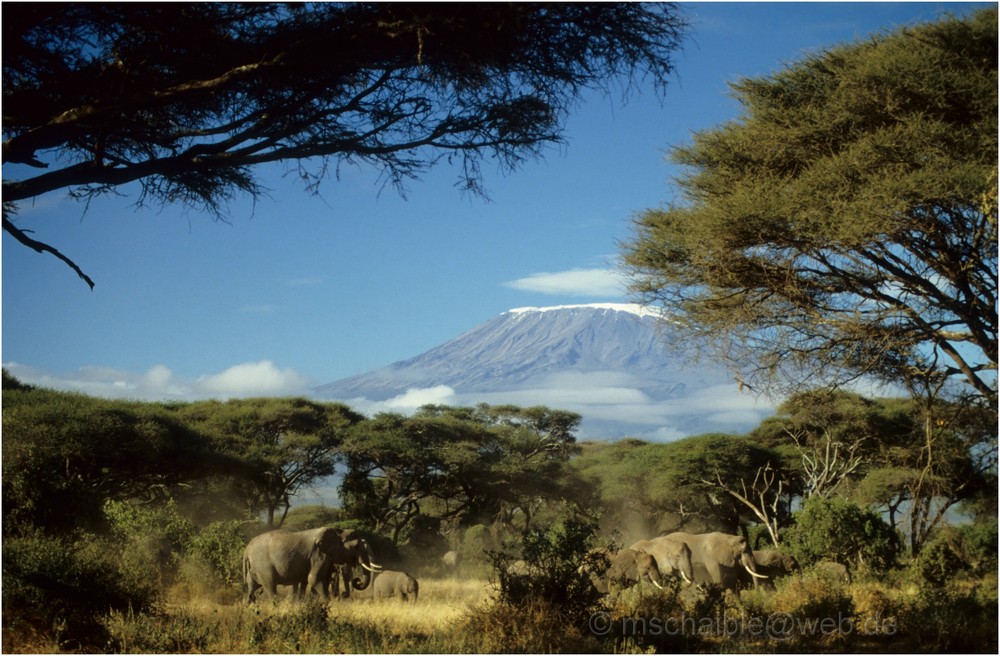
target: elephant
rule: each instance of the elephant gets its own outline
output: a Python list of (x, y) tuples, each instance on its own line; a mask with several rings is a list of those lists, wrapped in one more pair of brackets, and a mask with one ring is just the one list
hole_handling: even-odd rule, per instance
[(272, 600), (276, 595), (277, 585), (293, 585), (297, 598), (314, 591), (329, 599), (329, 582), (335, 566), (342, 566), (349, 569), (354, 563), (360, 565), (365, 571), (365, 578), (352, 580), (355, 589), (362, 590), (370, 585), (372, 573), (381, 568), (374, 561), (370, 549), (364, 541), (359, 539), (346, 543), (339, 532), (332, 528), (320, 528), (293, 532), (282, 530), (270, 531), (257, 536), (250, 541), (245, 549), (243, 559), (243, 572), (247, 593), (246, 602), (252, 604), (257, 588), (263, 588)]
[(830, 561), (819, 561), (814, 566), (814, 570), (829, 578), (831, 578), (842, 583), (849, 584), (853, 581), (850, 569), (847, 565), (838, 562)]
[(697, 534), (677, 532), (656, 539), (665, 542), (685, 543), (690, 551), (693, 574), (692, 581), (696, 583), (702, 583), (720, 586), (726, 589), (738, 589), (742, 572), (746, 570), (754, 579), (755, 583), (770, 577), (757, 572), (757, 565), (745, 537), (716, 532)]
[(419, 585), (417, 580), (407, 572), (384, 570), (375, 579), (373, 585), (373, 595), (376, 600), (397, 596), (404, 601), (416, 602), (418, 597)]
[[(329, 585), (332, 589), (333, 596), (339, 596), (340, 580), (343, 581), (344, 588), (343, 597), (348, 599), (352, 587), (357, 590), (365, 590), (369, 583), (361, 579), (352, 579), (354, 565), (360, 565), (364, 570), (363, 557), (345, 563), (335, 563), (330, 572)], [(373, 560), (373, 554), (369, 546), (358, 532), (353, 529), (343, 529), (339, 532), (346, 548), (356, 554), (364, 553), (368, 556), (369, 560)]]
[[(758, 573), (770, 577), (766, 580), (762, 580), (761, 585), (768, 589), (774, 589), (773, 580), (797, 573), (801, 574), (801, 568), (797, 560), (789, 554), (775, 549), (766, 549), (752, 551)], [(741, 577), (741, 582), (745, 587), (749, 587), (752, 579), (748, 572), (742, 572)]]
[(630, 549), (652, 555), (655, 559), (661, 576), (676, 576), (691, 584), (694, 580), (693, 562), (691, 548), (684, 541), (668, 539), (668, 535), (648, 540), (641, 540), (631, 545)]
[(653, 554), (631, 548), (626, 548), (619, 551), (611, 557), (605, 580), (605, 591), (613, 594), (617, 591), (648, 580), (658, 588), (662, 588), (662, 575), (656, 559)]
[(588, 576), (594, 588), (601, 593), (605, 595), (608, 591), (607, 572), (610, 565), (613, 554), (606, 548), (599, 548), (589, 551), (584, 561), (577, 569), (578, 574), (584, 575)]
[(453, 576), (458, 576), (462, 560), (462, 554), (454, 549), (445, 553), (442, 558), (442, 561), (445, 571)]

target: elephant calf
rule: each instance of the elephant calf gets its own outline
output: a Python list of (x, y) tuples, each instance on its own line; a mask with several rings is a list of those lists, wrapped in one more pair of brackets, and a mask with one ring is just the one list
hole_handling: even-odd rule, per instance
[(419, 586), (417, 579), (405, 572), (385, 570), (375, 578), (373, 585), (373, 595), (376, 600), (397, 596), (404, 601), (417, 602)]

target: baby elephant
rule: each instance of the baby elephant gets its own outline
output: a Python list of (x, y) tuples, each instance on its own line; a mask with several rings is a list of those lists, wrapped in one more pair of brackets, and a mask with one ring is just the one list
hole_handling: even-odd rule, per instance
[(404, 601), (416, 602), (417, 600), (419, 586), (417, 580), (406, 572), (383, 570), (375, 579), (373, 586), (373, 595), (376, 600), (397, 596)]

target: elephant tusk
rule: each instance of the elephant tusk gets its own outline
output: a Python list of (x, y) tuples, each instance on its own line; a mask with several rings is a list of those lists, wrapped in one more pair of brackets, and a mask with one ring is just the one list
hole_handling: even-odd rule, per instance
[(664, 589), (659, 583), (652, 579), (650, 579), (654, 585), (658, 588), (662, 590)]
[(373, 568), (363, 563), (360, 563), (361, 567), (367, 570), (372, 573), (377, 573), (382, 570), (382, 566), (372, 562)]
[(686, 583), (691, 584), (692, 582), (684, 573), (681, 569), (680, 572), (681, 576)]
[(747, 566), (744, 563), (743, 566), (747, 571), (750, 574), (754, 577), (765, 579), (767, 579), (771, 577), (765, 575), (761, 575), (753, 571)]

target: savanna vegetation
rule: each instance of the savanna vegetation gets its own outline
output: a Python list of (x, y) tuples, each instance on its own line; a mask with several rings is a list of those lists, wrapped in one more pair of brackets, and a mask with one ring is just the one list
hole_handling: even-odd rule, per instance
[[(696, 171), (683, 181), (687, 205), (642, 214), (628, 254), (639, 292), (668, 309), (679, 328), (745, 369), (744, 385), (780, 384), (786, 399), (776, 414), (745, 435), (706, 434), (669, 443), (577, 441), (578, 415), (550, 408), (426, 406), (414, 414), (363, 416), (344, 405), (293, 398), (167, 403), (112, 401), (35, 388), (3, 376), (3, 650), (10, 652), (779, 652), (997, 651), (996, 9), (991, 9), (824, 52), (767, 79), (742, 81), (735, 88), (747, 108), (743, 119), (700, 136), (677, 156)], [(142, 68), (148, 43), (123, 41), (122, 59), (92, 60), (72, 39), (113, 37), (129, 9), (93, 6), (26, 11), (17, 59), (4, 58), (18, 82), (9, 161), (31, 165), (42, 148), (68, 148), (76, 159), (65, 170), (10, 184), (26, 199), (42, 184), (82, 183), (84, 195), (112, 187), (117, 177), (75, 178), (96, 171), (123, 178), (145, 170), (152, 198), (215, 201), (228, 190), (253, 188), (243, 168), (217, 165), (225, 149), (308, 142), (295, 86), (255, 96), (260, 81), (226, 58), (209, 95), (181, 75), (188, 68)], [(487, 126), (432, 112), (408, 115), (400, 148), (342, 152), (382, 160), (393, 180), (416, 171), (409, 140), (449, 149), (454, 127), (484, 140), (469, 147), (514, 156), (554, 136), (549, 120), (567, 104), (527, 105), (517, 80), (492, 75), (494, 68), (436, 54), (432, 35), (461, 36), (461, 21), (427, 30), (419, 15), (385, 18), (383, 5), (331, 6), (326, 11), (358, 12), (353, 28), (374, 29), (388, 45), (405, 35), (412, 48), (378, 55), (409, 64), (372, 77), (366, 64), (342, 77), (364, 91), (356, 98), (325, 79), (315, 85), (363, 108), (404, 83), (441, 85), (443, 97), (460, 105), (477, 80), (511, 93), (490, 109), (468, 105)], [(418, 604), (378, 603), (366, 598), (243, 603), (241, 554), (249, 539), (263, 530), (337, 525), (363, 534), (383, 566), (408, 570), (423, 582)], [(776, 548), (796, 557), (803, 573), (742, 590), (689, 586), (673, 579), (605, 596), (591, 584), (601, 551), (677, 530), (737, 534), (755, 548)], [(535, 61), (534, 40), (499, 61), (555, 66), (552, 91), (577, 91), (595, 70), (627, 73), (669, 44), (640, 40), (619, 59), (616, 50), (630, 26), (573, 6), (563, 20), (579, 20), (604, 68), (584, 65), (595, 51), (570, 49), (568, 59)], [(33, 82), (61, 57), (98, 81), (137, 85), (135, 116), (172, 127), (171, 113), (196, 118), (231, 110), (209, 148), (187, 132), (148, 142), (150, 124), (124, 121), (132, 108), (46, 95)], [(254, 35), (287, 20), (306, 42), (318, 18), (291, 8), (199, 8)], [(299, 507), (295, 495), (336, 475), (338, 507)], [(908, 392), (878, 399), (846, 391), (843, 382), (874, 377)], [(287, 135), (261, 136), (265, 99), (287, 108)], [(547, 32), (549, 10), (522, 8), (503, 18)], [(301, 71), (290, 58), (254, 59), (268, 76)], [(4, 228), (30, 246), (61, 256), (9, 222), (5, 204)], [(38, 127), (27, 120), (51, 105), (62, 119)], [(56, 17), (64, 27), (45, 50), (37, 40)], [(464, 556), (460, 571), (445, 570), (439, 558), (449, 549)], [(154, 169), (179, 157), (196, 169)], [(406, 76), (427, 58), (429, 78)], [(615, 7), (626, 18), (641, 19), (643, 10)], [(608, 25), (622, 32), (610, 43), (602, 38)], [(336, 126), (319, 123), (321, 144)]]
[[(707, 434), (665, 444), (632, 440), (578, 443), (574, 433), (580, 416), (547, 408), (427, 406), (411, 416), (381, 414), (367, 419), (342, 405), (297, 399), (258, 399), (174, 404), (111, 401), (26, 386), (5, 374), (3, 396), (3, 647), (12, 652), (579, 652), (669, 650), (829, 651), (921, 649), (996, 650), (996, 467), (983, 453), (995, 448), (995, 432), (982, 417), (947, 436), (954, 448), (941, 454), (948, 476), (929, 500), (915, 496), (910, 461), (924, 448), (921, 404), (903, 399), (867, 399), (851, 393), (818, 391), (797, 396), (748, 435)], [(316, 594), (300, 602), (284, 589), (276, 603), (246, 604), (241, 559), (250, 536), (278, 527), (295, 530), (320, 526), (352, 528), (363, 533), (384, 567), (409, 571), (421, 581), (419, 603), (374, 602), (369, 590), (329, 602)], [(587, 572), (600, 568), (595, 552), (677, 530), (744, 534), (755, 547), (777, 547), (797, 557), (805, 574), (776, 581), (776, 590), (700, 590), (668, 580), (661, 591), (646, 584), (609, 596), (595, 589)], [(337, 507), (296, 506), (295, 493), (337, 474), (340, 502)], [(831, 577), (817, 563), (840, 562), (854, 575), (850, 582)], [(450, 549), (463, 555), (460, 571), (445, 568), (440, 557)]]

